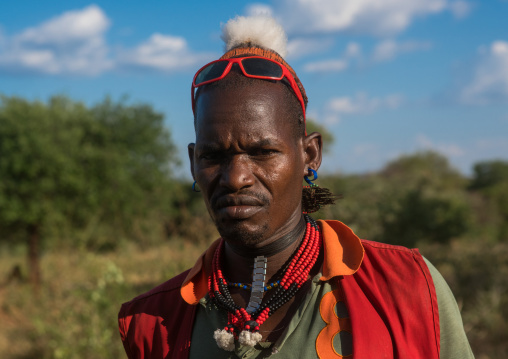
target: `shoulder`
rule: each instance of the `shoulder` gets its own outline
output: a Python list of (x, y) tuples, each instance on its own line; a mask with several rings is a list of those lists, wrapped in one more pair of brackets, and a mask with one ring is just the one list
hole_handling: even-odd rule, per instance
[(365, 254), (363, 263), (371, 261), (384, 262), (395, 266), (399, 265), (421, 267), (419, 268), (428, 271), (422, 256), (417, 248), (409, 248), (401, 246), (361, 239), (361, 241)]
[(409, 249), (409, 248), (397, 245), (393, 245), (385, 243), (372, 241), (363, 239), (362, 238), (361, 242), (364, 248), (364, 249), (369, 250), (391, 250), (404, 252), (408, 253), (412, 253), (415, 249)]
[(189, 271), (185, 271), (173, 278), (123, 304), (118, 315), (119, 330), (124, 347), (129, 358), (139, 358), (150, 353), (150, 357), (166, 358), (171, 351), (175, 353), (183, 353), (187, 351), (189, 345), (195, 308), (184, 301), (181, 296), (180, 291), (181, 286)]
[(412, 296), (416, 290), (422, 293), (431, 293), (430, 303), (434, 304), (435, 300), (435, 291), (432, 277), (428, 267), (418, 249), (412, 249), (400, 246), (366, 240), (362, 240), (362, 244), (364, 248), (364, 257), (361, 265), (359, 269), (354, 275), (357, 281), (362, 282), (367, 286), (374, 286), (384, 290), (389, 290), (393, 292), (397, 292), (401, 295), (405, 293)]

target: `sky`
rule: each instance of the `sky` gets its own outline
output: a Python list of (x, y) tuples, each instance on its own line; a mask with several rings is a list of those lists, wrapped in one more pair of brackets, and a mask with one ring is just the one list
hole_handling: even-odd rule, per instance
[(261, 14), (270, 14), (284, 27), (288, 38), (288, 54), (286, 59), (301, 79), (309, 98), (307, 116), (324, 125), (334, 135), (335, 142), (328, 150), (320, 170), (329, 173), (364, 173), (378, 170), (388, 161), (417, 151), (434, 150), (446, 155), (454, 166), (465, 174), (470, 174), (472, 165), (481, 160), (508, 159), (508, 7), (508, 0), (352, 0), (182, 1), (105, 1), (57, 0), (34, 1), (0, 1), (0, 94), (44, 101), (55, 95), (65, 95), (91, 105), (109, 96), (118, 101), (127, 94), (130, 103), (149, 103), (164, 115), (185, 166), (180, 175), (188, 176), (187, 144), (194, 141), (190, 88), (193, 75), (200, 67), (222, 55), (221, 26), (233, 17)]

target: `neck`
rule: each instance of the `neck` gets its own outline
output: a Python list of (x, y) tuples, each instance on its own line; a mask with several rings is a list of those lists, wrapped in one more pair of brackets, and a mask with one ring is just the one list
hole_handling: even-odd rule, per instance
[(253, 259), (258, 256), (271, 257), (283, 251), (293, 244), (300, 238), (305, 230), (305, 221), (303, 215), (295, 227), (286, 234), (264, 246), (258, 248), (254, 247), (250, 247), (240, 246), (236, 244), (227, 244), (233, 252), (242, 257)]
[(276, 240), (265, 246), (258, 248), (250, 248), (234, 246), (226, 242), (224, 250), (224, 255), (226, 259), (223, 263), (226, 275), (230, 281), (251, 283), (252, 279), (252, 274), (255, 256), (265, 256), (267, 259), (267, 268), (266, 279), (268, 280), (274, 276), (281, 267), (285, 264), (302, 241), (305, 230), (305, 221), (302, 215), (300, 220), (293, 229)]

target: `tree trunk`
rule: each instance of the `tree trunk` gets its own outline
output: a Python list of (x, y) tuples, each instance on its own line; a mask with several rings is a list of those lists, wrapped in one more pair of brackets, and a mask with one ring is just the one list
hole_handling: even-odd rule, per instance
[(36, 292), (38, 292), (40, 288), (41, 282), (41, 278), (40, 263), (39, 259), (40, 255), (40, 240), (39, 225), (30, 225), (28, 228), (28, 255), (29, 279), (30, 282), (33, 286)]

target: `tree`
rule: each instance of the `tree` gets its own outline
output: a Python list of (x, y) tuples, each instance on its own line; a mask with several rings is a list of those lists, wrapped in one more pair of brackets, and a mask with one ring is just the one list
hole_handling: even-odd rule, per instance
[(464, 187), (466, 184), (466, 179), (461, 175), (459, 171), (452, 167), (446, 157), (434, 151), (425, 151), (408, 155), (404, 155), (386, 164), (384, 168), (380, 171), (380, 175), (396, 185), (395, 187), (401, 187), (419, 185), (429, 185), (447, 189), (451, 188)]
[[(115, 103), (108, 99), (90, 109), (83, 104), (64, 97), (53, 97), (47, 104), (15, 98), (1, 97), (0, 109), (0, 232), (24, 234), (28, 247), (29, 278), (37, 288), (41, 281), (39, 265), (40, 242), (45, 233), (70, 224), (76, 228), (84, 226), (93, 218), (99, 216), (100, 221), (121, 218), (123, 224), (128, 223), (127, 215), (144, 210), (145, 198), (153, 199), (156, 185), (160, 181), (167, 178), (171, 165), (175, 163), (175, 151), (168, 131), (163, 125), (163, 116), (147, 105), (127, 105), (123, 102)], [(21, 237), (8, 236), (12, 241)]]
[(495, 160), (491, 161), (485, 161), (477, 163), (473, 166), (473, 178), (471, 182), (470, 189), (481, 189), (489, 187), (501, 183), (508, 183), (508, 162), (500, 160)]
[(497, 233), (497, 237), (501, 240), (508, 240), (508, 162), (500, 160), (478, 162), (473, 166), (473, 177), (469, 189), (478, 194), (483, 198), (485, 202), (481, 207), (482, 214), (488, 213), (488, 221), (495, 229)]
[(466, 181), (461, 174), (450, 165), (446, 157), (434, 152), (423, 152), (407, 156), (403, 156), (387, 164), (380, 174), (388, 183), (384, 198), (379, 202), (380, 219), (383, 230), (381, 241), (408, 246), (414, 246), (418, 241), (441, 242), (446, 242), (465, 233), (471, 222), (471, 210), (465, 193)]

